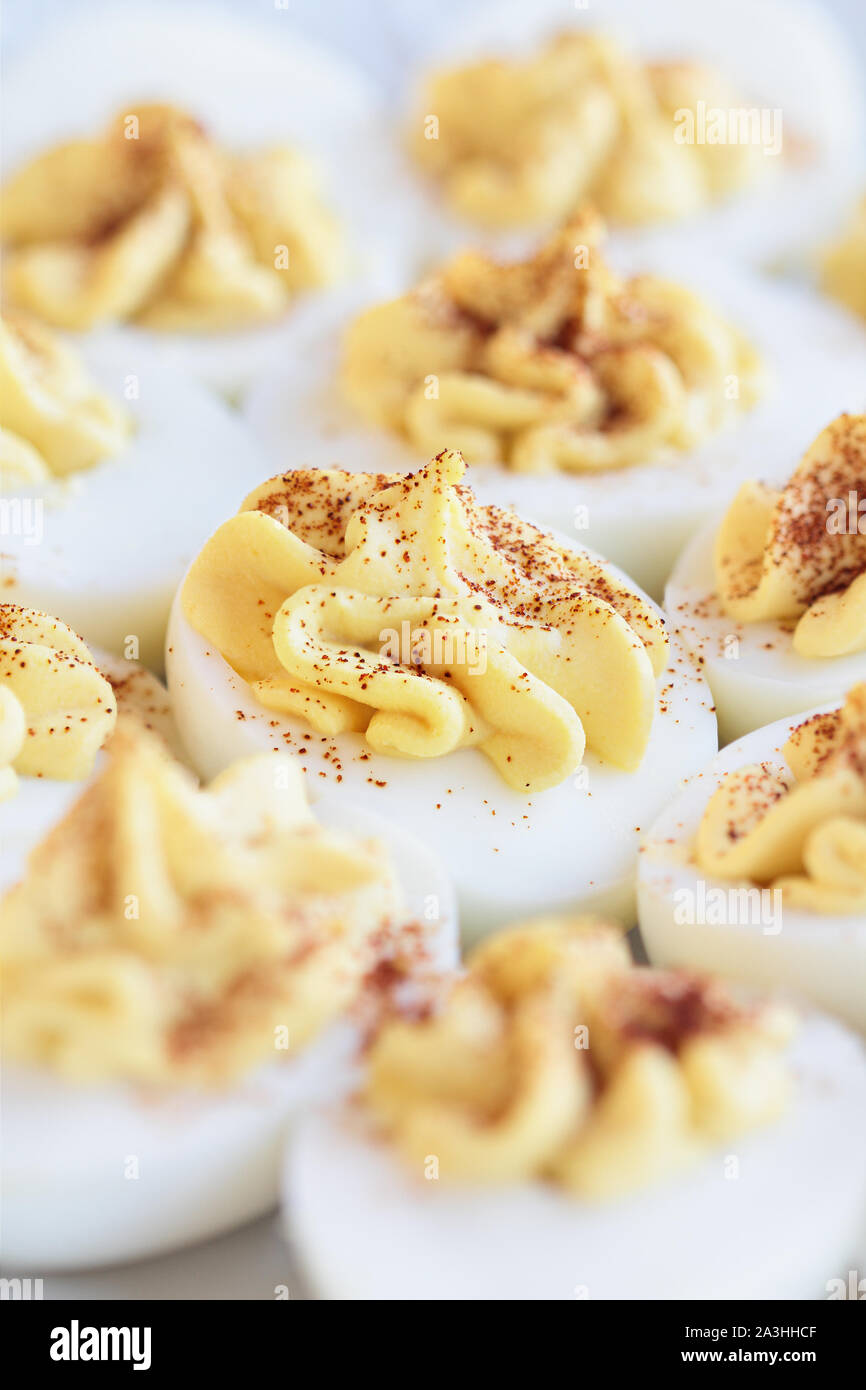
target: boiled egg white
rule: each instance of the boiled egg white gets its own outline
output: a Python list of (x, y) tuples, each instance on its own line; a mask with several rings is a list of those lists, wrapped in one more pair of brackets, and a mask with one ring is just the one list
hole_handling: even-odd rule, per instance
[(19, 491), (4, 499), (0, 562), (4, 600), (58, 614), (90, 643), (120, 655), (131, 655), (160, 670), (167, 615), (177, 582), (208, 534), (266, 472), (260, 451), (236, 413), (198, 383), (171, 370), (141, 348), (127, 342), (122, 350), (82, 339), (80, 357), (97, 384), (132, 417), (132, 430), (120, 453), (90, 469), (46, 481), (22, 483)]
[[(755, 885), (714, 879), (701, 871), (692, 860), (692, 846), (709, 799), (728, 772), (759, 762), (787, 769), (782, 749), (793, 729), (817, 710), (794, 720), (785, 719), (755, 731), (724, 749), (678, 796), (651, 827), (641, 855), (638, 876), (638, 900), (641, 937), (652, 964), (712, 971), (756, 985), (788, 990), (866, 1032), (866, 920), (861, 916), (810, 913), (778, 903), (770, 891), (759, 892)], [(741, 890), (752, 890), (747, 900)]]
[[(694, 448), (664, 461), (594, 474), (523, 474), (492, 465), (471, 464), (467, 478), (480, 502), (511, 506), (543, 527), (557, 528), (616, 563), (659, 600), (675, 560), (694, 531), (733, 496), (741, 482), (753, 476), (785, 479), (803, 444), (842, 410), (863, 410), (866, 375), (866, 330), (851, 317), (810, 291), (770, 282), (705, 255), (660, 245), (651, 250), (611, 251), (610, 264), (625, 273), (652, 272), (684, 284), (710, 302), (758, 348), (768, 369), (766, 396), (728, 428)], [(363, 422), (342, 397), (339, 379), (342, 333), (363, 305), (360, 295), (347, 295), (342, 308), (298, 324), (289, 365), (276, 367), (253, 387), (245, 403), (245, 417), (276, 469), (337, 465), (350, 471), (411, 471), (425, 461), (402, 438)]]
[(708, 526), (699, 531), (685, 548), (666, 586), (665, 607), (670, 621), (701, 666), (714, 696), (722, 746), (783, 718), (841, 698), (854, 685), (866, 678), (866, 652), (831, 658), (805, 658), (793, 649), (793, 624), (779, 621), (739, 622), (726, 615), (717, 596), (713, 562), (714, 539), (722, 519), (720, 515)]
[(866, 1056), (861, 1042), (828, 1018), (810, 1015), (804, 1022), (789, 1055), (797, 1086), (790, 1108), (780, 1121), (704, 1158), (696, 1168), (619, 1201), (595, 1204), (574, 1199), (539, 1182), (505, 1187), (452, 1186), (410, 1174), (395, 1154), (365, 1127), (363, 1116), (346, 1109), (308, 1116), (293, 1134), (284, 1166), (284, 1224), (315, 1293), (326, 1299), (400, 1300), (799, 1299), (827, 1297), (831, 1280), (843, 1279), (862, 1251), (861, 1223), (866, 1205)]

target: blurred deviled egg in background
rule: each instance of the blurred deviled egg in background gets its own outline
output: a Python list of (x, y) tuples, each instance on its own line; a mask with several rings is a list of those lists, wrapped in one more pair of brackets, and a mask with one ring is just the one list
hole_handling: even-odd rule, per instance
[(119, 344), (81, 342), (73, 346), (33, 319), (9, 314), (0, 323), (0, 490), (3, 494), (4, 522), (0, 559), (3, 598), (60, 615), (87, 640), (118, 655), (135, 657), (161, 670), (166, 619), (175, 586), (204, 537), (262, 474), (262, 456), (234, 411), (198, 383), (153, 360), (142, 345), (118, 351)]
[(410, 470), (439, 449), (460, 447), (470, 465), (469, 480), (481, 500), (514, 507), (541, 525), (556, 528), (609, 557), (658, 599), (677, 556), (692, 533), (752, 475), (787, 476), (791, 454), (841, 409), (860, 409), (866, 372), (866, 334), (850, 317), (812, 291), (766, 283), (750, 272), (681, 248), (612, 254), (599, 216), (585, 209), (536, 246), (526, 259), (502, 261), (479, 251), (462, 251), (396, 299), (358, 309), (357, 303), (298, 329), (291, 369), (277, 367), (251, 391), (245, 413), (258, 440), (280, 467), (332, 466), (369, 471)]
[(428, 191), (429, 214), (424, 230), (433, 255), (466, 241), (469, 228), (485, 226), (489, 241), (502, 244), (510, 231), (551, 226), (588, 198), (632, 237), (687, 244), (692, 251), (738, 256), (756, 266), (776, 262), (804, 240), (825, 237), (858, 181), (866, 123), (863, 83), (845, 37), (825, 8), (806, 0), (735, 0), (722, 6), (692, 6), (685, 0), (661, 0), (649, 8), (639, 0), (607, 0), (602, 7), (573, 6), (554, 0), (496, 2), (471, 7), (448, 25), (427, 21), (407, 99), (407, 142)]
[(348, 280), (386, 284), (404, 252), (410, 198), (402, 193), (401, 161), (373, 84), (339, 56), (298, 37), (275, 11), (269, 25), (251, 24), (203, 6), (152, 6), (128, 13), (100, 6), (44, 36), (7, 71), (4, 106), (15, 118), (5, 123), (3, 211), (0, 229), (6, 248), (4, 282), (9, 299), (59, 326), (117, 340), (128, 355), (142, 338), (165, 364), (188, 371), (233, 396), (285, 348), (285, 327), (331, 285)]
[(866, 197), (863, 197), (842, 228), (829, 244), (822, 259), (821, 270), (821, 283), (824, 291), (866, 321)]

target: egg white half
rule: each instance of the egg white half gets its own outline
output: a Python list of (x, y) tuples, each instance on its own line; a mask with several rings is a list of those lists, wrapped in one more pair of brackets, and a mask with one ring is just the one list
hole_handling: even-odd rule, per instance
[[(650, 252), (613, 251), (611, 263), (628, 274), (646, 270), (680, 282), (702, 295), (755, 343), (767, 364), (769, 380), (765, 397), (723, 431), (691, 450), (665, 461), (597, 474), (520, 474), (494, 465), (470, 464), (467, 477), (480, 502), (511, 506), (542, 526), (557, 528), (619, 565), (654, 597), (660, 598), (673, 563), (696, 528), (722, 507), (748, 477), (785, 480), (807, 441), (842, 410), (863, 410), (866, 387), (866, 330), (851, 317), (811, 292), (767, 281), (699, 254), (659, 247)], [(361, 307), (362, 296), (348, 295), (342, 308), (298, 324), (289, 367), (282, 364), (258, 382), (245, 401), (245, 416), (276, 469), (338, 466), (351, 471), (410, 471), (428, 460), (395, 435), (365, 423), (341, 396), (338, 374), (343, 331)]]
[[(700, 872), (690, 858), (695, 836), (709, 799), (727, 773), (749, 764), (765, 761), (786, 768), (781, 751), (793, 728), (818, 711), (810, 710), (799, 719), (785, 719), (750, 734), (725, 748), (702, 773), (694, 778), (651, 827), (640, 860), (638, 875), (638, 905), (641, 936), (651, 963), (663, 966), (680, 966), (716, 972), (759, 986), (783, 989), (811, 1002), (866, 1032), (866, 917), (823, 915), (781, 907), (768, 892), (759, 899), (753, 884), (720, 881)], [(749, 902), (738, 897), (738, 890), (753, 887)]]
[(614, 768), (588, 752), (580, 769), (559, 786), (527, 797), (511, 790), (481, 751), (470, 748), (428, 760), (402, 758), (376, 753), (357, 732), (328, 737), (316, 733), (304, 720), (265, 709), (217, 651), (187, 623), (178, 597), (172, 610), (166, 647), (166, 667), (174, 714), (192, 762), (202, 776), (209, 779), (236, 757), (260, 750), (292, 751), (302, 756), (311, 800), (318, 809), (346, 796), (370, 806), (410, 830), (439, 854), (455, 881), (463, 940), (472, 941), (530, 912), (598, 910), (631, 925), (634, 920), (634, 881), (638, 843), (652, 820), (688, 776), (716, 752), (716, 727), (708, 688), (680, 646), (673, 644), (669, 669), (659, 678), (656, 715), (644, 760), (633, 774)]
[[(355, 1081), (359, 1031), (346, 1019), (328, 1027), (294, 1058), (260, 1067), (226, 1089), (213, 1091), (123, 1084), (74, 1085), (34, 1067), (6, 1063), (3, 1073), (3, 1146), (0, 1168), (3, 1195), (4, 1257), (9, 1268), (43, 1270), (84, 1268), (139, 1259), (213, 1237), (262, 1215), (277, 1204), (281, 1150), (288, 1128), (309, 1105), (342, 1097)], [(453, 969), (457, 958), (456, 914), (450, 884), (434, 855), (410, 834), (377, 816), (343, 801), (316, 809), (323, 825), (364, 838), (376, 837), (386, 845), (406, 899), (406, 921), (425, 924), (430, 969)], [(18, 795), (25, 798), (33, 843), (81, 791), (81, 784), (55, 784), (28, 778)], [(1, 888), (9, 883), (9, 855), (4, 847)], [(21, 875), (23, 854), (13, 877)], [(62, 785), (65, 796), (52, 795)]]
[[(8, 499), (9, 533), (0, 536), (0, 563), (4, 600), (58, 614), (90, 643), (121, 655), (132, 649), (145, 665), (161, 670), (166, 619), (177, 582), (209, 534), (267, 471), (262, 453), (236, 412), (196, 382), (155, 361), (151, 354), (127, 341), (121, 348), (83, 341), (81, 356), (90, 374), (113, 400), (122, 401), (133, 419), (133, 433), (119, 454), (88, 470), (29, 486)], [(137, 637), (137, 650), (128, 643)]]
[[(387, 288), (393, 275), (405, 272), (420, 208), (412, 194), (401, 148), (375, 85), (349, 61), (294, 32), (290, 10), (273, 6), (257, 16), (232, 16), (207, 4), (154, 2), (144, 7), (91, 6), (65, 23), (50, 28), (8, 68), (4, 83), (5, 145), (3, 165), (6, 174), (53, 143), (100, 130), (119, 111), (138, 101), (168, 101), (190, 110), (226, 148), (243, 150), (288, 144), (307, 156), (322, 175), (323, 196), (341, 221), (349, 250), (348, 278)], [(328, 299), (325, 290), (306, 293), (279, 323), (222, 333), (160, 333), (128, 325), (100, 332), (98, 338), (133, 356), (141, 343), (174, 370), (182, 370), (233, 396), (242, 391), (252, 379), (290, 349), (292, 322)]]
[(825, 1297), (827, 1280), (844, 1277), (856, 1255), (866, 1200), (866, 1058), (861, 1043), (827, 1018), (811, 1017), (791, 1049), (797, 1087), (790, 1111), (771, 1127), (734, 1140), (678, 1177), (610, 1203), (589, 1204), (537, 1183), (495, 1188), (449, 1186), (411, 1173), (383, 1142), (372, 1138), (361, 1117), (342, 1110), (307, 1117), (288, 1146), (284, 1175), (285, 1224), (315, 1292), (327, 1299), (402, 1300), (795, 1299)]
[[(741, 107), (765, 112), (769, 137), (775, 112), (780, 112), (782, 154), (765, 156), (766, 178), (689, 218), (625, 233), (634, 243), (673, 242), (685, 250), (733, 255), (756, 266), (799, 258), (804, 249), (830, 236), (846, 205), (859, 190), (866, 125), (866, 91), (848, 37), (827, 9), (809, 0), (725, 0), (724, 5), (694, 5), (688, 0), (605, 0), (603, 7), (570, 4), (567, 0), (492, 0), (465, 9), (445, 26), (434, 9), (418, 20), (424, 35), (414, 34), (419, 72), (501, 55), (527, 57), (549, 36), (582, 29), (613, 35), (640, 57), (655, 61), (696, 59), (709, 66), (741, 92)], [(465, 243), (472, 233), (470, 224), (453, 216), (430, 183), (424, 230), (430, 256)], [(515, 245), (515, 235), (486, 233), (488, 244)], [(405, 120), (417, 119), (418, 95), (407, 97)]]
[(713, 565), (714, 540), (722, 519), (720, 515), (692, 539), (674, 569), (665, 592), (665, 610), (686, 646), (699, 660), (714, 697), (722, 746), (770, 723), (826, 703), (840, 700), (855, 683), (866, 679), (866, 652), (828, 659), (803, 658), (793, 649), (793, 624), (769, 621), (741, 624), (724, 613), (717, 597)]

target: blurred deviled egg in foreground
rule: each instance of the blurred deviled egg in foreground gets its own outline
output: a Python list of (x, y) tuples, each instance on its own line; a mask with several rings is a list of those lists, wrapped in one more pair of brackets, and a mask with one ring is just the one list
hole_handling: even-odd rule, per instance
[(165, 363), (234, 395), (284, 349), (284, 330), (297, 312), (343, 278), (377, 283), (399, 259), (408, 195), (400, 197), (399, 159), (376, 90), (348, 63), (291, 33), (285, 16), (275, 11), (266, 27), (184, 4), (133, 11), (91, 10), (37, 42), (7, 73), (5, 107), (8, 112), (1, 233), (5, 243), (5, 292), (17, 304), (66, 329), (99, 333), (132, 354), (142, 340)]
[(866, 682), (851, 689), (842, 705), (816, 711), (794, 724), (787, 719), (756, 731), (726, 748), (703, 773), (694, 778), (650, 830), (639, 869), (639, 908), (641, 935), (653, 963), (718, 970), (751, 983), (788, 989), (866, 1032)]
[(3, 972), (4, 1257), (18, 1268), (74, 1268), (135, 1259), (222, 1233), (267, 1211), (276, 1201), (280, 1149), (287, 1125), (308, 1102), (339, 1096), (351, 1080), (360, 1027), (390, 993), (410, 989), (414, 972), (454, 965), (457, 938), (447, 883), (428, 851), (402, 832), (345, 804), (320, 823), (308, 810), (300, 772), (291, 758), (266, 755), (238, 762), (205, 790), (139, 722), (124, 723), (82, 794), (17, 866), (18, 880), (3, 897), (0, 950)]
[(84, 344), (80, 354), (34, 319), (8, 314), (0, 324), (0, 491), (3, 495), (3, 532), (0, 543), (3, 598), (62, 615), (89, 642), (120, 655), (133, 655), (160, 669), (166, 620), (174, 589), (194, 553), (213, 526), (262, 473), (260, 453), (236, 415), (202, 386), (154, 362), (142, 349), (124, 356), (106, 345)]
[(557, 528), (609, 557), (658, 598), (675, 559), (696, 528), (730, 498), (739, 483), (759, 470), (781, 473), (792, 450), (842, 407), (859, 408), (866, 371), (866, 335), (850, 318), (815, 294), (763, 282), (750, 273), (677, 250), (612, 257), (633, 273), (609, 265), (603, 224), (594, 212), (583, 209), (524, 259), (503, 261), (477, 251), (461, 252), (396, 299), (299, 325), (290, 372), (281, 368), (262, 378), (247, 398), (246, 415), (259, 442), (283, 468), (335, 463), (352, 470), (409, 470), (443, 447), (463, 450), (479, 500), (512, 506), (541, 525)]
[(827, 426), (810, 446), (790, 479), (780, 490), (757, 482), (744, 483), (726, 514), (693, 537), (671, 575), (664, 598), (669, 619), (700, 664), (713, 692), (722, 744), (783, 717), (841, 697), (853, 683), (866, 679), (866, 415), (842, 415)]
[(415, 474), (350, 473), (340, 470), (295, 470), (261, 484), (207, 542), (179, 589), (168, 631), (166, 665), (174, 712), (199, 774), (212, 777), (232, 759), (259, 750), (291, 750), (301, 759), (317, 806), (348, 794), (380, 810), (437, 850), (454, 876), (464, 934), (473, 937), (502, 925), (516, 909), (534, 901), (549, 909), (599, 906), (631, 925), (637, 845), (641, 834), (687, 774), (698, 769), (716, 749), (716, 727), (705, 683), (680, 648), (668, 640), (661, 612), (623, 574), (594, 555), (501, 510), (476, 504), (459, 453), (443, 453)]
[(387, 1021), (367, 1053), (366, 1077), (357, 1104), (304, 1119), (287, 1151), (284, 1194), (291, 1237), (317, 1294), (330, 1299), (624, 1299), (815, 1298), (849, 1261), (866, 1200), (866, 1057), (860, 1042), (831, 1020), (809, 1015), (801, 1023), (781, 1004), (736, 998), (720, 980), (681, 971), (633, 967), (618, 933), (598, 921), (543, 919), (503, 933), (474, 952), (465, 975), (446, 986), (424, 1015)]

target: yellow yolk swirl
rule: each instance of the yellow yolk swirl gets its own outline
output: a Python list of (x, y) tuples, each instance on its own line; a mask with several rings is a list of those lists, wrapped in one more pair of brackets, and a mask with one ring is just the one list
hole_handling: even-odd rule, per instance
[(841, 711), (809, 720), (797, 728), (783, 750), (787, 768), (767, 763), (746, 766), (728, 774), (708, 802), (697, 834), (694, 857), (699, 869), (718, 878), (744, 880), (781, 890), (783, 905), (821, 914), (861, 914), (866, 912), (866, 683), (852, 688)]
[(582, 200), (591, 199), (607, 217), (623, 223), (643, 224), (686, 217), (756, 180), (767, 165), (761, 149), (754, 139), (692, 140), (680, 114), (708, 107), (728, 112), (744, 106), (742, 97), (712, 71), (693, 63), (641, 64), (609, 38), (594, 34), (562, 34), (525, 60), (489, 59), (432, 75), (412, 132), (411, 149), (420, 166), (442, 182), (447, 199), (460, 214), (491, 227), (531, 225), (568, 215)]
[(211, 641), (266, 707), (301, 716), (323, 734), (360, 731), (376, 751), (409, 757), (430, 758), (467, 746), (479, 746), (513, 789), (529, 792), (559, 784), (579, 765), (586, 746), (617, 766), (633, 770), (643, 757), (655, 712), (655, 678), (666, 666), (667, 640), (661, 619), (652, 605), (586, 553), (565, 548), (512, 513), (477, 506), (461, 480), (465, 467), (459, 455), (448, 452), (415, 474), (391, 476), (298, 470), (266, 483), (246, 500), (243, 511), (219, 528), (192, 566), (182, 590), (183, 611), (193, 627)]
[(99, 391), (83, 369), (77, 358), (40, 324), (18, 315), (0, 320), (0, 491), (89, 468), (119, 453), (130, 435), (131, 421), (127, 413)]
[(822, 268), (823, 285), (826, 292), (862, 317), (866, 319), (866, 197), (861, 202), (846, 233), (825, 255)]
[(797, 620), (793, 636), (794, 650), (802, 656), (814, 658), (841, 656), (866, 650), (866, 415), (841, 415), (817, 437), (784, 490), (777, 491), (756, 483), (746, 483), (739, 491), (720, 528), (715, 545), (716, 588), (725, 612), (738, 621)]
[(712, 1145), (776, 1118), (786, 1103), (788, 1085), (780, 1048), (790, 1034), (790, 1019), (769, 1009), (740, 1009), (720, 984), (681, 972), (634, 968), (620, 932), (592, 919), (543, 919), (498, 934), (471, 955), (466, 973), (425, 1020), (386, 1023), (370, 1050), (365, 1099), (399, 1153), (420, 1175), (435, 1158), (443, 1182), (508, 1183), (549, 1178), (579, 1197), (608, 1198), (650, 1184), (694, 1161)]
[(224, 329), (278, 318), (298, 290), (330, 282), (343, 270), (343, 243), (333, 218), (323, 205), (312, 171), (298, 155), (281, 147), (239, 157), (223, 151), (190, 116), (169, 106), (149, 105), (118, 117), (101, 138), (58, 146), (22, 169), (4, 186), (0, 233), (7, 244), (6, 284), (11, 300), (61, 328), (83, 329), (132, 318), (157, 329), (198, 331)]
[[(117, 714), (115, 696), (109, 681), (98, 671), (85, 644), (67, 625), (42, 613), (12, 604), (0, 604), (0, 689), (3, 693), (0, 722), (0, 739), (5, 758), (0, 754), (0, 767), (5, 765), (7, 796), (14, 788), (8, 770), (24, 775), (64, 780), (79, 780), (90, 774), (97, 752), (113, 732)], [(15, 704), (23, 713), (23, 736), (18, 738), (19, 724)]]
[(500, 265), (475, 252), (461, 253), (412, 293), (363, 312), (345, 335), (342, 386), (351, 405), (368, 421), (400, 435), (422, 455), (458, 447), (469, 462), (499, 463), (519, 472), (598, 471), (648, 462), (694, 445), (752, 404), (761, 390), (760, 365), (752, 347), (703, 301), (680, 286), (647, 275), (621, 280), (606, 266), (600, 250), (605, 230), (598, 218), (589, 212), (571, 220), (527, 261)]
[(219, 1084), (255, 1066), (294, 1054), (358, 996), (364, 977), (387, 952), (387, 938), (399, 924), (400, 895), (382, 847), (322, 829), (310, 815), (297, 765), (289, 757), (269, 754), (237, 762), (203, 791), (154, 736), (130, 722), (113, 739), (105, 769), (30, 857), (25, 877), (3, 899), (0, 945), (4, 985), (3, 1041), (5, 1056), (50, 1067), (73, 1080), (125, 1079), (161, 1083)]

